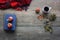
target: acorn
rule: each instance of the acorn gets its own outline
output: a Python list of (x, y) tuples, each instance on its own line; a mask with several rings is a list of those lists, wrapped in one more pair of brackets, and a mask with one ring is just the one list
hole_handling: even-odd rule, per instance
[(43, 15), (40, 15), (36, 18), (40, 19), (43, 19)]
[(38, 14), (40, 13), (40, 8), (36, 8), (35, 12)]

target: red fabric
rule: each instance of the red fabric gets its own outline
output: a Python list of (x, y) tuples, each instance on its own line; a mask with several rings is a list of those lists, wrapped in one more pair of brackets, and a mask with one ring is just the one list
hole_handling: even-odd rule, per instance
[(30, 4), (31, 2), (31, 0), (25, 0), (26, 5), (27, 4)]
[(0, 0), (0, 3), (4, 3), (8, 1), (6, 0)]
[(22, 6), (23, 4), (20, 2), (18, 2), (18, 6)]
[[(14, 7), (22, 7), (23, 6), (25, 7), (27, 4), (30, 4), (32, 0), (0, 0), (0, 10), (1, 8), (7, 8), (8, 5), (9, 5), (14, 8)], [(25, 6), (24, 5), (25, 5)]]
[(23, 5), (30, 4), (32, 0), (21, 0), (21, 2)]
[(21, 0), (22, 5), (25, 5), (25, 1), (23, 0)]
[(12, 2), (10, 3), (11, 7), (13, 7), (17, 6), (18, 3), (16, 2)]

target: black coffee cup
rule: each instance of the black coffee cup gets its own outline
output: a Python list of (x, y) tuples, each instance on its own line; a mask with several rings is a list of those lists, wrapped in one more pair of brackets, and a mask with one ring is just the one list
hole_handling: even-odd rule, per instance
[(47, 12), (49, 11), (49, 7), (45, 6), (47, 7), (44, 7), (44, 11)]

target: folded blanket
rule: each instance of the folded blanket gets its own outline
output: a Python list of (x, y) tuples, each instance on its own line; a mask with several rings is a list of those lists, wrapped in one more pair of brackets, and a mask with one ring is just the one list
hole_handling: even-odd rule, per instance
[(32, 0), (0, 0), (0, 9), (4, 9), (11, 8), (18, 8), (19, 7), (23, 9), (29, 7)]

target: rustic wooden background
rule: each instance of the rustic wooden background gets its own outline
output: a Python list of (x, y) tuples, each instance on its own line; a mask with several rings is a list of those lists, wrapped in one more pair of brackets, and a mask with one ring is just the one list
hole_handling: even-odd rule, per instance
[[(18, 11), (10, 9), (4, 10), (0, 10), (0, 40), (60, 40), (60, 0), (33, 0), (28, 10), (26, 11), (21, 11), (23, 12), (19, 11)], [(53, 22), (53, 27), (52, 25), (53, 30), (53, 34), (48, 33), (50, 32), (45, 32), (44, 27), (44, 23), (43, 25), (44, 20), (42, 21), (41, 21), (37, 19), (38, 14), (36, 14), (34, 10), (38, 7), (40, 7), (41, 8), (41, 12), (42, 14), (42, 9), (45, 5), (47, 5), (53, 8), (51, 9), (50, 13), (55, 13), (57, 16), (57, 18), (55, 22)], [(3, 19), (5, 13), (6, 14), (7, 13), (16, 14), (17, 18), (17, 25), (16, 32), (14, 33), (5, 33), (3, 29), (3, 24), (4, 22), (3, 21), (4, 17)]]

